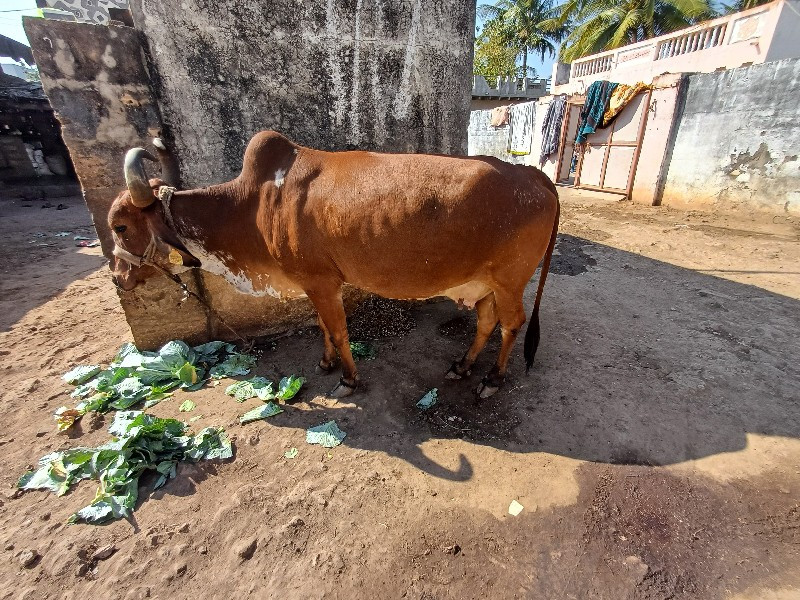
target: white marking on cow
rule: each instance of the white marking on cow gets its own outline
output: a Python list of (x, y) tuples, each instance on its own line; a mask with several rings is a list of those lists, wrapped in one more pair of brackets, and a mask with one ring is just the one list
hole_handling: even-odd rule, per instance
[(222, 252), (213, 253), (208, 251), (199, 240), (200, 236), (197, 229), (191, 228), (190, 233), (195, 239), (182, 238), (181, 240), (192, 255), (200, 261), (203, 270), (222, 277), (231, 284), (238, 292), (248, 295), (258, 297), (270, 296), (280, 300), (285, 297), (294, 298), (303, 298), (308, 296), (303, 292), (299, 292), (293, 289), (287, 290), (275, 287), (262, 281), (265, 276), (269, 280), (269, 274), (257, 274), (258, 290), (252, 280), (243, 270), (230, 266), (236, 261), (230, 254)]
[(274, 180), (276, 187), (280, 188), (284, 182), (284, 178), (287, 170), (279, 167), (275, 174)]

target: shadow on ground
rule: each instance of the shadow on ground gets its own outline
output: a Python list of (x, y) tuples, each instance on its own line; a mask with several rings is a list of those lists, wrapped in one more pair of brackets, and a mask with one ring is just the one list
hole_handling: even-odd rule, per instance
[[(747, 433), (800, 438), (800, 415), (796, 409), (800, 368), (795, 360), (798, 352), (800, 302), (753, 287), (702, 274), (568, 235), (561, 235), (542, 303), (542, 341), (531, 374), (524, 376), (521, 342), (516, 345), (505, 390), (486, 401), (475, 401), (474, 388), (491, 365), (499, 345), (497, 331), (479, 360), (470, 379), (454, 383), (442, 377), (449, 363), (462, 355), (472, 336), (475, 314), (459, 312), (451, 302), (423, 304), (412, 309), (418, 326), (405, 336), (378, 340), (378, 358), (359, 363), (365, 390), (331, 409), (311, 404), (312, 411), (289, 409), (270, 423), (303, 428), (330, 416), (349, 432), (346, 445), (393, 454), (436, 476), (457, 480), (468, 480), (473, 470), (464, 456), (458, 469), (448, 470), (426, 459), (418, 445), (431, 438), (457, 438), (516, 452), (544, 452), (588, 461), (636, 465), (666, 465), (745, 448)], [(280, 368), (308, 353), (309, 340), (294, 338), (280, 343)], [(416, 409), (415, 401), (434, 386), (439, 389), (439, 403), (427, 412)], [(308, 394), (321, 394), (335, 383), (335, 378), (311, 377)], [(531, 283), (525, 293), (526, 307), (532, 306), (535, 287)]]
[(98, 253), (87, 253), (76, 246), (75, 235), (92, 239), (97, 238), (89, 214), (81, 197), (37, 198), (12, 198), (7, 196), (0, 199), (0, 303), (0, 332), (7, 331), (30, 311), (48, 302), (74, 282), (105, 266), (108, 261)]

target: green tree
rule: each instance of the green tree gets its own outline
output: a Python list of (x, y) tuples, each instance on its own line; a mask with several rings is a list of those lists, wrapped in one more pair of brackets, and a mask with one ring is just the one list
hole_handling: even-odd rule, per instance
[[(486, 28), (495, 36), (498, 43), (513, 51), (515, 56), (521, 59), (521, 73), (528, 75), (528, 55), (532, 52), (538, 54), (543, 59), (548, 55), (553, 56), (557, 54), (558, 45), (568, 31), (566, 24), (556, 22), (557, 12), (551, 0), (499, 0), (493, 5), (480, 5), (479, 16), (487, 20)], [(546, 29), (540, 25), (545, 21), (551, 23)]]
[(753, 8), (767, 3), (773, 0), (736, 0), (732, 5), (722, 4), (724, 14), (730, 14)]
[(570, 62), (587, 55), (612, 49), (682, 29), (715, 15), (708, 0), (568, 0), (560, 8), (560, 16), (542, 24), (544, 28), (574, 25), (571, 32), (564, 40), (560, 53), (560, 60)]
[(490, 86), (493, 79), (499, 76), (510, 77), (518, 77), (526, 75), (516, 61), (518, 53), (517, 49), (507, 46), (495, 27), (491, 23), (484, 27), (476, 34), (474, 57), (474, 74), (485, 76)]

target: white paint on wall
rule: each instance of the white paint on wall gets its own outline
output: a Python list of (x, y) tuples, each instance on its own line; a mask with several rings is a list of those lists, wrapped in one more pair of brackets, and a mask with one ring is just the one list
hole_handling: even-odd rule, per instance
[(355, 11), (354, 36), (353, 47), (352, 86), (352, 92), (350, 98), (350, 113), (351, 125), (348, 134), (348, 140), (357, 145), (361, 143), (360, 119), (361, 110), (360, 112), (361, 80), (360, 74), (361, 60), (361, 23), (363, 8), (363, 0), (357, 0)]
[(398, 118), (403, 119), (407, 118), (413, 95), (412, 84), (412, 80), (415, 76), (415, 63), (417, 59), (417, 38), (420, 32), (421, 16), (421, 0), (415, 0), (412, 10), (412, 15), (405, 52), (404, 62), (399, 89), (398, 89), (393, 102), (393, 108)]
[[(330, 74), (333, 87), (333, 105), (334, 107), (332, 116), (337, 127), (343, 126), (345, 122), (348, 105), (343, 73), (340, 62), (340, 58), (335, 45), (331, 44), (327, 44), (328, 64), (328, 71)], [(331, 39), (335, 39), (339, 37), (340, 33), (340, 29), (335, 0), (327, 0), (326, 7), (326, 14), (325, 27), (327, 36)]]

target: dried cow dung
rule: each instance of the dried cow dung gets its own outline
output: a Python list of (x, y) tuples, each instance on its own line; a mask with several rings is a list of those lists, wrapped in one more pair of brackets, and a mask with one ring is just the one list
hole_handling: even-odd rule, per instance
[(348, 327), (350, 339), (357, 340), (368, 340), (405, 335), (416, 327), (416, 322), (410, 309), (412, 302), (386, 299), (376, 296), (371, 296), (355, 308), (349, 319)]

